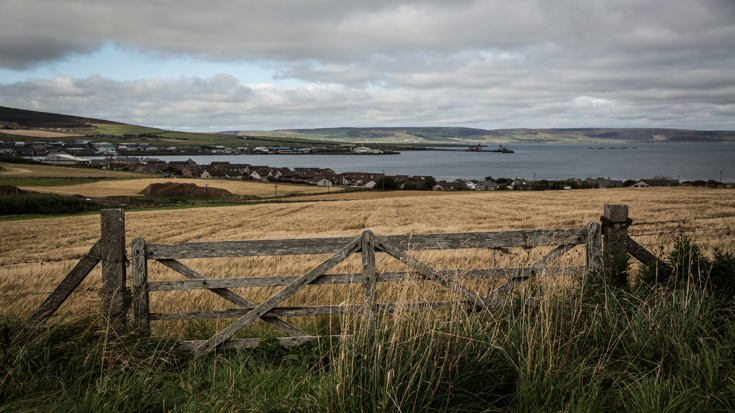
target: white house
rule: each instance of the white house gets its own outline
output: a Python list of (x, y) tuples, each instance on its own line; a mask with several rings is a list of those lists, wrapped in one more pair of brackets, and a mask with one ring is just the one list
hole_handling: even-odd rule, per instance
[(43, 162), (46, 163), (60, 165), (74, 165), (78, 164), (89, 165), (91, 164), (91, 159), (78, 157), (72, 155), (61, 153), (50, 153), (44, 158)]

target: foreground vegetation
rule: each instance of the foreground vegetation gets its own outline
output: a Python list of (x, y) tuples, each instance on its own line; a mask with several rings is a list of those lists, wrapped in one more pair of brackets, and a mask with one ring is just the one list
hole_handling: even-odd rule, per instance
[[(5, 321), (0, 329), (0, 411), (298, 411), (355, 412), (372, 411), (405, 412), (447, 411), (576, 412), (721, 412), (735, 411), (735, 331), (732, 286), (715, 288), (706, 272), (693, 273), (701, 282), (670, 282), (696, 262), (700, 268), (729, 268), (729, 276), (735, 276), (735, 257), (725, 254), (713, 262), (703, 257), (682, 237), (667, 259), (673, 271), (662, 283), (615, 286), (600, 280), (611, 279), (611, 274), (592, 274), (564, 293), (551, 295), (541, 285), (528, 289), (515, 306), (495, 309), (468, 317), (463, 312), (383, 315), (370, 320), (322, 318), (301, 326), (312, 334), (354, 334), (349, 341), (324, 340), (317, 345), (286, 349), (269, 340), (261, 349), (221, 352), (195, 361), (175, 348), (175, 342), (165, 336), (147, 337), (132, 333), (120, 338), (107, 337), (99, 328), (99, 319), (64, 320), (48, 328), (34, 328), (19, 322)], [(211, 323), (192, 323), (185, 334), (204, 338), (217, 330)], [(530, 295), (547, 295), (536, 307), (522, 305)]]

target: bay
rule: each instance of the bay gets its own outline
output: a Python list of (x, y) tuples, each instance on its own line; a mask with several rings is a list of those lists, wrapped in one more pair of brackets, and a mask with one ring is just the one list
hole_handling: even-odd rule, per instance
[(481, 179), (487, 176), (510, 178), (541, 179), (556, 180), (574, 178), (601, 177), (616, 180), (634, 180), (664, 176), (678, 178), (682, 181), (706, 180), (713, 179), (719, 181), (721, 172), (723, 182), (735, 183), (735, 144), (701, 143), (634, 144), (629, 143), (610, 144), (519, 144), (509, 147), (516, 152), (512, 154), (481, 152), (466, 152), (464, 147), (453, 150), (402, 151), (400, 155), (237, 155), (155, 156), (166, 161), (179, 161), (191, 158), (199, 164), (207, 164), (213, 161), (224, 161), (274, 167), (329, 167), (338, 173), (351, 172), (362, 172), (385, 173), (389, 175), (430, 175), (440, 180), (453, 180), (457, 178)]

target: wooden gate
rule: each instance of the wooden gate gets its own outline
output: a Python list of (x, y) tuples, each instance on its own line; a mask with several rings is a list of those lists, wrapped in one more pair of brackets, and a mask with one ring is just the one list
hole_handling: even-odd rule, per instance
[[(259, 318), (289, 336), (277, 339), (284, 346), (297, 345), (317, 339), (282, 319), (286, 317), (363, 313), (368, 317), (375, 313), (396, 311), (397, 303), (376, 303), (377, 282), (404, 282), (411, 276), (435, 282), (459, 295), (462, 301), (411, 303), (400, 308), (415, 311), (434, 310), (460, 307), (468, 311), (478, 311), (493, 306), (504, 305), (510, 293), (519, 285), (530, 278), (540, 276), (561, 275), (560, 271), (546, 267), (577, 245), (586, 245), (587, 265), (564, 268), (566, 272), (582, 273), (597, 264), (601, 249), (600, 224), (591, 221), (586, 227), (558, 229), (413, 235), (376, 236), (370, 231), (364, 231), (360, 237), (204, 242), (177, 244), (147, 244), (143, 238), (136, 238), (132, 244), (132, 257), (134, 321), (138, 328), (147, 332), (151, 320), (210, 319), (228, 318), (237, 320), (208, 340), (182, 342), (182, 347), (192, 350), (197, 358), (216, 348), (250, 348), (258, 345), (259, 339), (230, 339), (233, 335)], [(295, 255), (332, 254), (328, 259), (303, 275), (212, 279), (181, 263), (179, 259)], [(553, 250), (527, 267), (482, 269), (457, 271), (437, 270), (408, 255), (406, 251), (527, 247), (554, 246)], [(149, 313), (149, 292), (206, 289), (235, 305), (237, 309), (173, 314)], [(283, 307), (277, 306), (307, 285), (363, 283), (364, 305)], [(258, 305), (233, 292), (229, 288), (285, 286), (282, 290)], [(148, 281), (148, 260), (155, 260), (185, 276), (188, 280), (166, 281)], [(460, 279), (506, 278), (505, 282), (483, 297), (456, 282)], [(383, 252), (407, 265), (412, 271), (380, 273), (376, 271), (375, 252)], [(360, 252), (362, 256), (363, 272), (348, 274), (324, 274), (352, 254)]]

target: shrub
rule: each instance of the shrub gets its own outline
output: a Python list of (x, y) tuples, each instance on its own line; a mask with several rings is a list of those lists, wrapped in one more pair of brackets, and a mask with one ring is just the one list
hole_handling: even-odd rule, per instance
[(0, 215), (15, 215), (38, 214), (45, 215), (75, 213), (95, 209), (82, 203), (79, 197), (49, 194), (31, 193), (13, 194), (0, 196)]
[(41, 162), (30, 159), (18, 156), (14, 156), (0, 155), (0, 162), (9, 163), (35, 164), (44, 164)]
[(380, 190), (393, 190), (398, 189), (398, 185), (395, 179), (390, 177), (382, 177), (376, 181), (376, 184), (374, 188)]
[(658, 284), (677, 289), (689, 286), (706, 287), (710, 288), (718, 295), (732, 296), (735, 291), (735, 256), (731, 253), (725, 253), (719, 250), (715, 251), (714, 259), (710, 260), (704, 257), (699, 246), (695, 244), (684, 234), (680, 234), (675, 241), (674, 247), (667, 257), (668, 270), (654, 264), (644, 266), (639, 277), (643, 283), (650, 286)]

